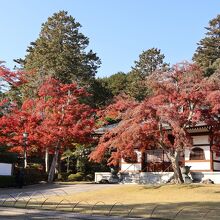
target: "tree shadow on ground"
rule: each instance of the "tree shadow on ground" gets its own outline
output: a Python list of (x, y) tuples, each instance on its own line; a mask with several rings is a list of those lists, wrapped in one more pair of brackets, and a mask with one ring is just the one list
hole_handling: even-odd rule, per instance
[(153, 189), (166, 188), (170, 186), (171, 187), (175, 187), (180, 189), (183, 188), (188, 189), (192, 189), (206, 187), (206, 185), (198, 184), (177, 184), (179, 185), (175, 184), (160, 184), (156, 185), (143, 185), (142, 189), (141, 187), (140, 190), (149, 189)]
[[(37, 202), (30, 203), (30, 206), (26, 207), (27, 212), (29, 208), (38, 210), (42, 209), (42, 213), (39, 214), (43, 215), (44, 210), (58, 211), (61, 212), (72, 213), (76, 213), (85, 215), (89, 216), (93, 216), (93, 219), (98, 219), (99, 216), (102, 219), (109, 217), (113, 217), (119, 216), (123, 219), (132, 218), (157, 219), (174, 219), (179, 220), (183, 219), (198, 220), (204, 219), (217, 220), (219, 219), (220, 213), (219, 202), (190, 202), (162, 204), (157, 203), (133, 204), (126, 205), (121, 203), (109, 204), (105, 204), (104, 201), (102, 203), (101, 201), (94, 204), (90, 204), (83, 202), (73, 203), (68, 201), (64, 201), (59, 204), (57, 203), (46, 203), (41, 208)], [(0, 213), (0, 220), (2, 215)], [(97, 218), (94, 217), (97, 216)]]

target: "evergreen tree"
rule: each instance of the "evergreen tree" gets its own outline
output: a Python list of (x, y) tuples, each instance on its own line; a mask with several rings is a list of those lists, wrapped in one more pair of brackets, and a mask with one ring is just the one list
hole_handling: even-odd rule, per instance
[(126, 74), (122, 72), (118, 72), (118, 73), (111, 75), (111, 76), (100, 79), (99, 79), (112, 93), (115, 96), (119, 95), (121, 93), (125, 92), (127, 87), (127, 74)]
[(127, 83), (126, 94), (127, 94), (131, 97), (135, 98), (136, 100), (141, 101), (150, 93), (149, 89), (147, 88), (145, 79), (142, 74), (138, 71), (132, 70), (132, 71), (128, 73), (127, 78)]
[(147, 77), (157, 70), (164, 70), (168, 68), (168, 64), (163, 61), (165, 57), (163, 53), (162, 55), (160, 49), (154, 48), (152, 48), (142, 52), (139, 56), (139, 60), (134, 62), (136, 66), (132, 67), (132, 71), (128, 74), (127, 79), (127, 86), (126, 93), (133, 97), (137, 100), (140, 101), (144, 99), (148, 94), (149, 96), (150, 90), (147, 88), (146, 83)]
[(42, 26), (40, 34), (36, 41), (31, 43), (27, 50), (27, 54), (24, 60), (20, 59), (16, 60), (15, 61), (22, 65), (23, 68), (27, 70), (34, 70), (37, 72), (31, 76), (35, 87), (42, 83), (42, 79), (49, 75), (59, 80), (63, 83), (71, 83), (72, 81), (76, 81), (81, 84), (85, 84), (91, 79), (93, 79), (100, 64), (100, 59), (91, 50), (87, 52), (86, 49), (89, 43), (88, 38), (83, 35), (79, 30), (81, 26), (80, 23), (76, 22), (74, 18), (65, 11), (59, 11), (58, 13), (54, 13), (52, 17), (49, 17), (47, 21)]
[(163, 53), (162, 55), (160, 49), (154, 48), (152, 48), (142, 52), (139, 56), (139, 60), (137, 61), (135, 61), (135, 67), (131, 68), (137, 72), (139, 72), (140, 76), (144, 77), (148, 76), (157, 69), (164, 69), (169, 65), (166, 63), (164, 63), (164, 59), (165, 57)]
[(193, 56), (193, 60), (202, 67), (204, 68), (206, 76), (212, 74), (215, 70), (212, 66), (213, 63), (219, 58), (220, 58), (220, 15), (216, 15), (218, 16), (210, 21), (209, 22), (209, 26), (205, 29), (209, 31), (207, 32), (205, 37), (199, 41), (197, 50), (196, 51)]
[(97, 108), (105, 106), (105, 105), (110, 103), (113, 97), (112, 91), (108, 88), (107, 84), (105, 84), (100, 78), (92, 80), (87, 90), (91, 95), (88, 98), (87, 96), (86, 103), (87, 103), (91, 106), (95, 108)]

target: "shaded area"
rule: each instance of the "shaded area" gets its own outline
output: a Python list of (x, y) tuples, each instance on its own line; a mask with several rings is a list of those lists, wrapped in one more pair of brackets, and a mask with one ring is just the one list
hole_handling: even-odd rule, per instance
[[(174, 192), (178, 194), (177, 197), (184, 197), (183, 192), (187, 192), (194, 197), (195, 195), (195, 189), (201, 190), (201, 193), (210, 193), (210, 188), (205, 185), (197, 185), (193, 184), (187, 185), (145, 185), (133, 187), (127, 186), (118, 188), (114, 188), (115, 185), (99, 185), (93, 184), (91, 185), (85, 185), (71, 186), (63, 188), (59, 185), (54, 187), (46, 186), (39, 186), (35, 187), (35, 191), (29, 191), (26, 189), (21, 192), (15, 190), (10, 193), (0, 194), (0, 219), (56, 219), (133, 219), (190, 219), (194, 220), (201, 219), (219, 219), (220, 214), (219, 201), (207, 201), (199, 202), (195, 201), (187, 202), (170, 199), (171, 202), (162, 203), (162, 200), (148, 203), (147, 201), (153, 201), (149, 193), (153, 191), (155, 196), (170, 190), (171, 188), (173, 193), (167, 193), (166, 195), (172, 198)], [(93, 189), (92, 195), (102, 194), (107, 191), (108, 188), (112, 188), (101, 198), (96, 196), (97, 201), (91, 201), (81, 197), (82, 199), (76, 202), (76, 193), (81, 192), (91, 193)], [(119, 195), (118, 200), (122, 196), (126, 204), (120, 201), (110, 202), (107, 198), (112, 195), (115, 190)], [(133, 196), (139, 192), (146, 198), (143, 203)], [(131, 194), (131, 197), (125, 199), (122, 192), (126, 190), (129, 195), (136, 188), (135, 194)], [(219, 191), (217, 186), (211, 188), (213, 194), (218, 195)], [(97, 191), (100, 189), (105, 189), (101, 191)], [(186, 191), (182, 191), (182, 189), (186, 189)]]
[[(96, 202), (95, 204), (89, 204), (88, 202), (84, 201), (73, 202), (65, 199), (64, 198), (59, 201), (53, 201), (53, 197), (50, 198), (32, 198), (28, 199), (24, 198), (20, 198), (17, 200), (11, 199), (9, 198), (1, 202), (1, 209), (8, 208), (12, 208), (17, 211), (16, 216), (18, 220), (20, 217), (29, 216), (29, 214), (32, 220), (36, 214), (37, 216), (41, 215), (46, 216), (49, 210), (49, 216), (55, 216), (54, 219), (61, 219), (62, 215), (66, 218), (66, 215), (70, 214), (73, 218), (75, 215), (80, 214), (80, 216), (75, 216), (76, 218), (93, 219), (109, 219), (116, 218), (127, 219), (134, 218), (157, 219), (190, 219), (194, 220), (201, 219), (219, 219), (220, 213), (219, 202), (189, 202), (162, 204), (149, 203), (141, 204), (124, 204), (120, 202), (116, 202), (113, 204), (107, 204), (103, 201)], [(0, 218), (5, 217), (13, 218), (13, 216), (9, 216), (6, 211), (6, 216), (1, 210), (0, 214)], [(65, 214), (61, 214), (57, 216), (56, 212), (62, 212)]]

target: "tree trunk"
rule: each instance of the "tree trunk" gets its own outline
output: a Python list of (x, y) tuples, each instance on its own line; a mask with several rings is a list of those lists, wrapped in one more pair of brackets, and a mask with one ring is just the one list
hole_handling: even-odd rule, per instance
[(55, 150), (52, 163), (50, 167), (49, 173), (48, 176), (48, 181), (49, 183), (53, 182), (54, 178), (55, 171), (58, 159), (59, 153), (59, 147), (58, 145), (55, 149)]
[(49, 152), (48, 148), (46, 148), (45, 155), (45, 172), (48, 173), (49, 167)]
[(174, 179), (176, 184), (180, 184), (184, 183), (184, 182), (180, 168), (179, 163), (180, 153), (181, 152), (177, 150), (177, 151), (174, 152), (174, 154), (169, 153), (169, 155), (168, 156), (171, 162), (174, 173)]
[(27, 168), (27, 152), (25, 147), (24, 152), (24, 168)]
[(70, 157), (67, 157), (67, 173), (69, 173), (70, 161)]

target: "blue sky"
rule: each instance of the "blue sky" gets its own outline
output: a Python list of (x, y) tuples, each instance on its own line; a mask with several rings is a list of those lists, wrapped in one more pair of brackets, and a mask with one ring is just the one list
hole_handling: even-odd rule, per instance
[(1, 29), (0, 42), (0, 60), (6, 61), (6, 66), (12, 68), (16, 64), (12, 62), (14, 58), (24, 58), (27, 46), (38, 37), (42, 23), (46, 21), (49, 16), (60, 10), (67, 10), (83, 26), (81, 30), (90, 40), (90, 49), (97, 53), (103, 62), (98, 72), (97, 76), (101, 77), (110, 75), (119, 71), (128, 72), (142, 51), (154, 47), (160, 48), (161, 52), (165, 54), (166, 62), (173, 64), (186, 60), (190, 61), (199, 40), (204, 37), (205, 31), (204, 27), (208, 25), (208, 21), (215, 17), (220, 13), (220, 0), (214, 0), (136, 0), (45, 0), (0, 0), (0, 25)]

